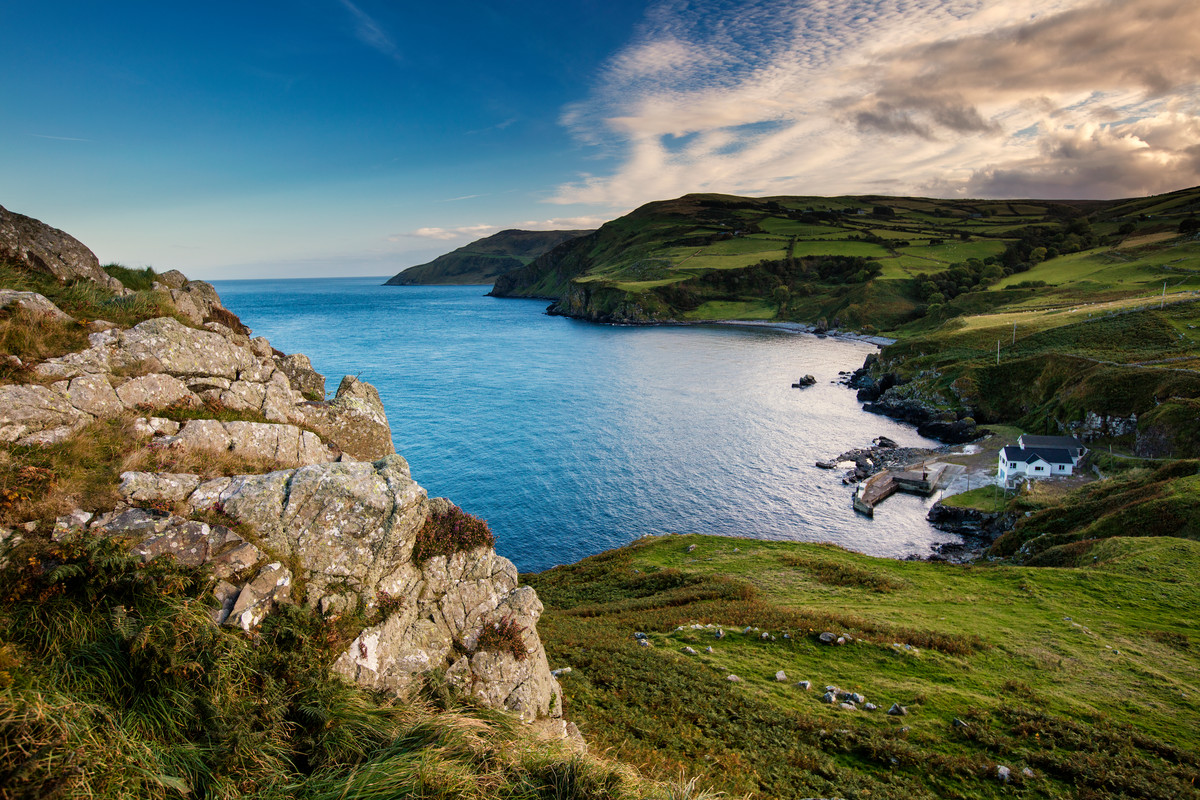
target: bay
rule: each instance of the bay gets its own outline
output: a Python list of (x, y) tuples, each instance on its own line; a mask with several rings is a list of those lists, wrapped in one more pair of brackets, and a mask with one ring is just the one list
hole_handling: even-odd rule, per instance
[[(836, 383), (839, 371), (858, 368), (874, 345), (772, 329), (713, 326), (624, 327), (599, 325), (544, 315), (545, 301), (486, 298), (486, 287), (384, 287), (380, 278), (215, 281), (225, 305), (280, 350), (307, 354), (333, 394), (344, 373), (375, 384), (386, 408), (396, 448), (408, 461), (415, 479), (433, 496), (445, 496), (490, 524), (500, 552), (525, 572), (568, 563), (648, 534), (696, 532), (755, 538), (826, 542), (880, 556), (928, 555), (931, 543), (956, 539), (933, 528), (923, 519), (930, 501), (898, 494), (879, 507), (873, 520), (855, 514), (839, 473), (817, 469), (813, 464), (885, 435), (906, 446), (932, 446), (911, 428), (862, 411), (852, 391)], [(816, 385), (800, 391), (790, 384), (806, 373), (817, 377)]]

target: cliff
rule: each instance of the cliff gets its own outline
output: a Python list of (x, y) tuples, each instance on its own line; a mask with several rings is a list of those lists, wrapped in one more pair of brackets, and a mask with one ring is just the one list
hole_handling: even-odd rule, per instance
[[(226, 311), (212, 286), (167, 272), (146, 292), (131, 292), (102, 273), (90, 251), (60, 231), (4, 211), (2, 232), (17, 230), (23, 262), (7, 267), (11, 279), (43, 290), (0, 290), (0, 320), (7, 342), (17, 329), (34, 333), (36, 344), (8, 354), (0, 391), (0, 447), (5, 447), (4, 480), (9, 492), (0, 504), (0, 550), (11, 564), (49, 540), (109, 538), (123, 542), (145, 561), (167, 557), (212, 577), (213, 622), (254, 634), (269, 615), (296, 604), (338, 624), (343, 645), (331, 668), (363, 687), (397, 693), (437, 674), (486, 705), (511, 711), (526, 720), (561, 716), (561, 699), (535, 627), (542, 607), (532, 589), (518, 585), (516, 567), (494, 553), (490, 532), (465, 542), (456, 538), (458, 526), (474, 520), (448, 501), (428, 498), (393, 447), (386, 415), (376, 389), (347, 375), (332, 399), (325, 400), (324, 380), (302, 355), (284, 355)], [(108, 438), (84, 493), (62, 490), (70, 452), (102, 435)], [(29, 490), (12, 488), (26, 478)], [(119, 313), (120, 323), (100, 317)], [(65, 310), (45, 294), (60, 297)]]
[(433, 284), (458, 285), (491, 284), (500, 276), (523, 267), (562, 243), (592, 233), (586, 230), (548, 231), (528, 231), (511, 229), (502, 231), (458, 248), (427, 263), (407, 268), (386, 281), (384, 285), (428, 285)]

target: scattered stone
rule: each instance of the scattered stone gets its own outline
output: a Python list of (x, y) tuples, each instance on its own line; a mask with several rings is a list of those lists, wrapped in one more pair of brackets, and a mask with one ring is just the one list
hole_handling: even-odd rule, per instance
[(640, 640), (648, 638), (646, 633), (638, 631), (634, 633), (634, 638)]
[(1036, 776), (1034, 772), (1030, 767), (1026, 767), (1021, 770), (1023, 776), (1027, 778), (1032, 778)]
[(1001, 765), (997, 767), (997, 778), (1003, 783), (1008, 783), (1011, 778), (1011, 771), (1009, 767)]
[(727, 677), (727, 681), (734, 683), (743, 682), (741, 678), (735, 674), (729, 674)]
[(563, 667), (551, 671), (551, 675), (556, 678), (563, 676), (572, 672), (572, 667)]
[(34, 316), (62, 323), (74, 322), (74, 319), (62, 311), (51, 301), (39, 293), (28, 291), (0, 290), (0, 311), (14, 306)]
[(818, 640), (822, 643), (828, 645), (833, 645), (837, 639), (836, 635), (830, 632), (823, 632), (818, 636)]
[(807, 374), (800, 378), (794, 383), (792, 384), (792, 388), (805, 388), (813, 385), (818, 381), (812, 374)]
[(689, 655), (697, 655), (697, 651), (690, 646), (686, 646), (680, 649), (682, 653)]
[(694, 552), (697, 548), (697, 546), (698, 545), (693, 544), (689, 545), (686, 552), (690, 553)]
[(836, 692), (832, 691), (826, 691), (822, 698), (822, 702), (833, 705), (837, 700), (837, 696)]
[(715, 652), (713, 647), (712, 646), (708, 646), (705, 650), (706, 653), (711, 654)]
[(855, 704), (848, 702), (840, 703), (840, 708), (844, 710), (852, 711), (857, 710)]
[(836, 462), (828, 461), (821, 461), (819, 460), (815, 462), (815, 466), (821, 469), (828, 470), (832, 470), (837, 468)]
[(840, 646), (844, 645), (847, 641), (845, 637), (838, 637), (836, 641), (836, 645)]
[(806, 691), (811, 690), (811, 681), (807, 680), (801, 680), (796, 685), (800, 688)]
[(760, 639), (766, 640), (767, 639), (773, 639), (773, 637), (768, 633), (770, 632), (763, 632), (760, 637)]
[(863, 708), (868, 711), (874, 711), (878, 709), (878, 706), (872, 703), (867, 702), (863, 704)]
[(904, 716), (908, 715), (908, 711), (906, 707), (901, 706), (897, 703), (894, 703), (886, 713), (892, 716)]
[(646, 639), (640, 639), (636, 641), (638, 642), (639, 646), (646, 647), (650, 647), (652, 646), (650, 641)]
[(719, 640), (723, 639), (726, 635), (723, 629), (718, 629), (715, 634), (715, 638)]
[(787, 678), (786, 673), (782, 670), (780, 670), (775, 673), (775, 680), (778, 682), (786, 682)]
[(751, 632), (752, 628), (751, 626), (748, 626), (742, 631), (743, 635), (749, 634)]
[(885, 436), (879, 436), (872, 442), (876, 447), (886, 449), (893, 449), (899, 446), (895, 441)]
[(953, 725), (955, 728), (964, 729), (969, 727), (969, 724), (958, 718), (954, 718)]

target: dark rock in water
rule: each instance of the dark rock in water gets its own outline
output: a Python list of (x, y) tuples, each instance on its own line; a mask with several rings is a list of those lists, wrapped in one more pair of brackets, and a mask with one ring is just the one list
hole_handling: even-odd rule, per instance
[(791, 388), (803, 388), (814, 385), (818, 380), (810, 374), (807, 374), (793, 383)]
[(896, 448), (900, 445), (893, 440), (885, 436), (879, 436), (873, 441), (876, 447), (890, 449)]
[(835, 469), (837, 465), (836, 462), (830, 461), (816, 461), (815, 466), (822, 469), (829, 470)]
[(923, 423), (918, 425), (918, 433), (929, 438), (933, 438), (948, 444), (963, 444), (979, 438), (982, 434), (972, 419), (965, 419), (952, 422), (936, 420)]

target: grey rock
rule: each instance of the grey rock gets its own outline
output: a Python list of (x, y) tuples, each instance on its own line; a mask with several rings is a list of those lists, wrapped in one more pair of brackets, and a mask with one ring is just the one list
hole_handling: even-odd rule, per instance
[(698, 655), (697, 651), (693, 648), (689, 646), (684, 646), (686, 647), (681, 648), (681, 652), (688, 655)]
[(843, 702), (839, 704), (841, 709), (851, 711), (857, 710), (856, 704), (849, 702)]
[(837, 700), (837, 693), (833, 691), (827, 691), (822, 697), (822, 702), (829, 704), (834, 704)]
[(169, 503), (184, 502), (200, 484), (199, 476), (192, 474), (155, 473), (128, 471), (121, 474), (121, 483), (118, 490), (124, 500), (132, 505), (144, 502), (164, 501)]
[(688, 546), (687, 551), (689, 553), (691, 553), (695, 551), (697, 547), (695, 544), (693, 544)]
[(715, 652), (713, 646), (709, 646), (704, 649), (707, 654), (711, 654)]
[(1032, 778), (1036, 776), (1034, 772), (1030, 767), (1026, 767), (1021, 770), (1022, 775), (1027, 778)]
[(32, 434), (54, 429), (78, 430), (92, 420), (91, 416), (75, 408), (64, 395), (41, 384), (0, 386), (0, 441), (16, 442)]
[(296, 406), (298, 421), (319, 434), (323, 440), (330, 442), (352, 457), (361, 460), (373, 460), (395, 453), (389, 425), (378, 393), (374, 387), (351, 376), (347, 376), (342, 380), (334, 400), (320, 403), (310, 402)]
[(719, 640), (723, 639), (726, 635), (723, 629), (718, 629), (715, 634), (715, 638)]
[(832, 632), (823, 632), (818, 636), (818, 640), (822, 643), (828, 645), (832, 645), (836, 642), (837, 638)]
[(37, 272), (48, 273), (63, 282), (75, 279), (89, 280), (116, 291), (123, 289), (120, 282), (110, 277), (102, 270), (94, 253), (75, 238), (36, 219), (0, 208), (0, 260), (15, 263)]
[(157, 436), (171, 436), (177, 434), (181, 427), (180, 423), (162, 417), (139, 417), (133, 421), (133, 432), (136, 437), (151, 438)]
[(275, 462), (283, 466), (310, 465), (336, 460), (338, 454), (322, 443), (319, 437), (294, 425), (238, 421), (222, 422), (215, 420), (192, 420), (184, 424), (178, 434), (159, 440), (159, 446), (195, 451), (229, 452), (247, 458)]
[[(130, 408), (164, 408), (178, 404), (194, 408), (202, 405), (200, 399), (179, 379), (167, 374), (155, 373), (128, 380), (117, 387), (116, 394), (124, 406)], [(73, 383), (82, 379), (76, 378)]]
[(904, 716), (908, 715), (908, 711), (906, 707), (901, 706), (897, 703), (894, 703), (886, 713), (892, 716)]
[(874, 711), (878, 709), (878, 706), (872, 703), (867, 702), (863, 704), (863, 708), (867, 711)]
[(278, 604), (288, 602), (290, 596), (292, 580), (291, 572), (279, 562), (273, 562), (261, 568), (254, 578), (242, 588), (225, 623), (236, 625), (247, 631), (257, 626)]
[(34, 292), (0, 289), (0, 309), (7, 309), (18, 308), (34, 316), (62, 323), (74, 322), (74, 319), (65, 313), (46, 297)]
[(53, 541), (61, 541), (71, 534), (84, 530), (88, 523), (94, 516), (92, 512), (88, 512), (81, 509), (74, 509), (73, 511), (56, 519), (52, 535)]
[(652, 643), (647, 639), (638, 639), (637, 642), (639, 646), (646, 647), (651, 647)]
[(171, 289), (181, 289), (188, 283), (188, 279), (183, 273), (175, 269), (158, 274), (158, 282)]
[(173, 318), (154, 318), (119, 334), (110, 362), (115, 369), (134, 368), (146, 364), (157, 364), (160, 371), (181, 378), (212, 376), (237, 379), (241, 371), (257, 366), (258, 362), (250, 350), (233, 344), (219, 334), (187, 327)]
[(775, 673), (775, 680), (778, 682), (787, 682), (787, 676), (784, 670), (780, 670)]
[(1008, 783), (1011, 779), (1011, 771), (1009, 767), (1000, 764), (996, 769), (998, 780), (1003, 783)]
[(294, 354), (277, 358), (275, 362), (278, 368), (287, 378), (292, 388), (310, 399), (325, 400), (325, 377), (314, 370), (308, 357), (302, 354)]
[(969, 728), (969, 724), (958, 718), (954, 718), (953, 723), (953, 727), (961, 729)]
[(726, 679), (730, 682), (735, 683), (740, 682), (744, 680), (735, 674), (729, 674)]
[(806, 691), (810, 690), (812, 685), (810, 680), (802, 680), (797, 683), (796, 686)]
[(556, 678), (569, 674), (573, 671), (571, 667), (564, 667), (552, 670), (551, 671), (551, 675)]
[(109, 418), (117, 416), (125, 410), (125, 406), (122, 402), (106, 376), (101, 374), (85, 374), (70, 380), (66, 393), (67, 398), (71, 405), (80, 411), (101, 418)]

